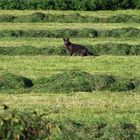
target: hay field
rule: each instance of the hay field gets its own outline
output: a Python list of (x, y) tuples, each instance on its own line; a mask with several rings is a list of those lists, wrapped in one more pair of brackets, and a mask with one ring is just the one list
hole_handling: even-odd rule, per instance
[[(1, 10), (0, 13), (0, 96), (0, 111), (2, 115), (0, 117), (0, 132), (5, 130), (5, 134), (0, 134), (0, 139), (22, 139), (24, 126), (22, 129), (17, 129), (21, 124), (16, 120), (20, 115), (17, 117), (8, 117), (15, 111), (23, 113), (36, 112), (38, 116), (44, 113), (44, 118), (49, 120), (49, 133), (46, 134), (46, 127), (41, 127), (40, 130), (36, 130), (35, 139), (69, 139), (73, 140), (82, 139), (131, 139), (140, 139), (140, 64), (140, 25), (139, 10), (86, 12), (64, 11), (34, 11), (27, 10), (23, 11), (13, 10)], [(84, 45), (97, 55), (84, 57), (78, 56), (69, 56), (69, 53), (65, 50), (62, 37), (70, 37), (71, 42)], [(1, 118), (7, 118), (9, 127), (14, 130), (9, 132), (9, 136), (6, 132), (7, 129), (3, 126), (3, 122)], [(31, 80), (33, 84), (31, 87), (25, 86), (25, 78)], [(25, 139), (29, 138), (33, 136), (33, 131), (29, 132), (29, 136), (25, 135)], [(2, 108), (5, 103), (9, 108), (7, 112)], [(27, 121), (23, 119), (27, 123), (32, 122), (36, 128), (35, 120)]]

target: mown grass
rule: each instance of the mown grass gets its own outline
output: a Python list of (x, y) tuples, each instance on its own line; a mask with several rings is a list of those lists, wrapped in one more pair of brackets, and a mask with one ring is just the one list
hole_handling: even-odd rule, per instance
[[(118, 93), (100, 92), (93, 92), (92, 94), (88, 93), (72, 93), (68, 95), (66, 94), (36, 94), (32, 93), (27, 96), (27, 94), (15, 95), (0, 94), (0, 102), (4, 103), (10, 107), (9, 109), (11, 110), (15, 109), (21, 111), (27, 110), (31, 110), (34, 108), (37, 112), (41, 112), (45, 109), (50, 109), (58, 111), (57, 113), (53, 112), (49, 114), (48, 115), (49, 118), (58, 119), (62, 119), (69, 118), (74, 120), (75, 119), (78, 121), (83, 121), (89, 123), (97, 119), (105, 120), (104, 119), (114, 123), (121, 120), (122, 121), (128, 121), (128, 120), (132, 123), (137, 123), (138, 126), (139, 124), (139, 115), (140, 101), (139, 94), (136, 93), (132, 94), (127, 94), (127, 92)], [(1, 105), (1, 112), (3, 109), (2, 104)]]
[[(1, 47), (0, 54), (3, 55), (60, 55), (62, 56), (69, 55), (68, 51), (65, 49), (63, 39), (61, 38), (30, 38), (32, 37), (26, 38), (22, 38), (24, 37), (19, 38), (13, 37), (15, 38), (1, 38), (0, 41), (0, 49)], [(94, 53), (95, 56), (100, 55), (140, 55), (140, 42), (138, 38), (70, 38), (70, 41), (73, 43), (85, 45), (90, 51)]]
[[(45, 118), (61, 123), (56, 123), (58, 128), (54, 133), (59, 130), (57, 138), (62, 139), (79, 139), (81, 138), (86, 139), (92, 137), (95, 124), (107, 124), (107, 127), (103, 128), (104, 135), (98, 138), (127, 139), (136, 139), (135, 135), (140, 133), (140, 102), (139, 91), (134, 90), (120, 93), (107, 91), (101, 92), (98, 91), (89, 93), (87, 92), (72, 92), (68, 94), (63, 93), (50, 93), (44, 94), (39, 91), (35, 93), (33, 90), (29, 92), (20, 91), (12, 95), (5, 91), (6, 94), (0, 93), (0, 113), (6, 112), (3, 109), (3, 103), (9, 107), (8, 111), (12, 111), (15, 110), (25, 112), (25, 117), (27, 112), (37, 112), (37, 114), (41, 114), (46, 113)], [(17, 47), (20, 52), (23, 46), (32, 46), (39, 49), (42, 48), (47, 48), (54, 47), (57, 49), (64, 46), (62, 38), (63, 37), (69, 36), (72, 42), (85, 45), (95, 45), (100, 46), (101, 44), (112, 43), (112, 46), (120, 43), (134, 46), (140, 44), (139, 38), (139, 34), (140, 25), (135, 23), (98, 23), (94, 24), (88, 23), (0, 23), (0, 31), (5, 35), (0, 37), (0, 52), (4, 46), (6, 51)], [(20, 75), (28, 78), (34, 81), (42, 77), (46, 78), (55, 76), (55, 74), (59, 74), (71, 70), (83, 71), (95, 75), (110, 75), (120, 77), (125, 79), (129, 78), (134, 79), (140, 79), (140, 56), (124, 56), (124, 53), (120, 56), (107, 55), (82, 57), (78, 56), (62, 56), (58, 55), (52, 56), (47, 56), (47, 54), (36, 54), (33, 56), (24, 54), (20, 55), (18, 54), (9, 56), (10, 52), (4, 56), (0, 54), (0, 75), (7, 73), (11, 73), (15, 75)], [(135, 15), (139, 16), (140, 12), (139, 10), (113, 11), (84, 12), (64, 11), (27, 11), (29, 10), (21, 11), (14, 10), (14, 11), (5, 10), (0, 12), (0, 15), (15, 15), (13, 16), (29, 15), (37, 12), (60, 15), (64, 14), (66, 15), (78, 13), (83, 16), (96, 16), (101, 18), (114, 16), (122, 14), (127, 15)], [(68, 30), (68, 34), (64, 34), (60, 36), (54, 34), (49, 38), (45, 38), (44, 34), (39, 34), (37, 30), (56, 32), (57, 28), (61, 30), (59, 34), (63, 33), (63, 29), (80, 30), (81, 34), (72, 37)], [(101, 35), (96, 38), (87, 32), (85, 34), (86, 29), (94, 29), (99, 30)], [(106, 34), (106, 30), (113, 30), (110, 34), (115, 36), (109, 38)], [(24, 37), (20, 35), (21, 31), (27, 31)], [(129, 28), (130, 30), (121, 32), (123, 28)], [(31, 32), (31, 35), (26, 36), (31, 30), (37, 32)], [(10, 128), (14, 128), (16, 133), (15, 124)], [(18, 77), (19, 82), (16, 86), (22, 82)], [(35, 39), (30, 36), (35, 36), (38, 35)], [(121, 125), (127, 126), (122, 129)], [(127, 127), (135, 128), (132, 130)], [(23, 51), (27, 51), (25, 47)], [(81, 125), (80, 130), (78, 125)], [(16, 120), (13, 118), (12, 122)], [(54, 38), (56, 37), (62, 37), (60, 38)], [(125, 134), (121, 134), (125, 131)], [(80, 134), (77, 136), (77, 132)], [(80, 35), (84, 34), (84, 36)]]
[(105, 23), (105, 24), (101, 23), (97, 24), (88, 24), (82, 23), (84, 24), (73, 23), (75, 24), (70, 23), (66, 24), (67, 23), (62, 24), (58, 23), (60, 24), (53, 23), (47, 24), (42, 23), (32, 24), (23, 23), (19, 24), (20, 23), (14, 24), (13, 24), (12, 28), (11, 25), (7, 23), (6, 24), (2, 23), (1, 25), (0, 32), (0, 37), (41, 37), (58, 38), (65, 37), (86, 38), (105, 37), (134, 37), (132, 38), (140, 37), (140, 28), (139, 24), (122, 24), (118, 23), (110, 24)]
[(96, 29), (101, 30), (110, 29), (114, 29), (127, 28), (131, 27), (135, 28), (140, 29), (140, 24), (136, 23), (55, 23), (51, 22), (53, 23), (12, 23), (12, 25), (11, 27), (11, 23), (0, 23), (1, 28), (0, 29), (1, 30), (35, 30), (33, 29), (38, 30), (56, 29), (85, 29), (83, 28), (90, 29)]
[[(13, 119), (11, 118), (9, 113), (5, 112), (5, 121), (11, 127), (13, 132), (18, 135), (13, 136), (18, 137), (19, 135), (18, 131), (15, 131), (17, 127), (14, 127), (14, 124), (18, 124), (20, 117), (17, 116), (16, 112), (27, 112), (23, 114), (23, 120), (22, 124), (29, 124), (24, 128), (28, 128), (28, 132), (32, 137), (32, 126), (36, 127), (34, 121), (37, 120), (36, 124), (41, 124), (37, 128), (41, 127), (42, 121), (44, 119), (44, 123), (49, 121), (50, 130), (52, 138), (55, 135), (54, 139), (60, 138), (63, 139), (79, 139), (82, 137), (84, 139), (91, 138), (89, 139), (98, 138), (102, 138), (102, 136), (108, 138), (112, 137), (117, 139), (124, 138), (139, 139), (140, 123), (140, 115), (139, 110), (140, 106), (139, 101), (139, 94), (135, 93), (134, 94), (120, 93), (98, 92), (93, 92), (92, 94), (86, 93), (76, 93), (68, 95), (62, 94), (35, 94), (33, 93), (28, 95), (28, 96), (24, 94), (20, 95), (12, 95), (0, 94), (0, 102), (1, 100), (0, 111), (3, 115), (3, 107), (2, 103), (6, 104), (9, 108), (7, 111), (18, 110), (13, 112), (14, 114)], [(42, 129), (43, 130), (38, 132), (42, 135), (38, 135), (43, 137), (42, 131), (46, 131)], [(76, 134), (77, 131), (80, 135), (80, 138)], [(99, 133), (102, 135), (97, 136), (95, 135)], [(88, 129), (88, 132), (84, 131), (84, 129)], [(56, 126), (57, 129), (52, 129)], [(30, 114), (31, 111), (34, 114)], [(39, 116), (43, 114), (43, 117)], [(10, 124), (8, 123), (13, 122)], [(23, 134), (26, 135), (26, 133)]]
[(0, 15), (4, 14), (5, 15), (13, 15), (17, 16), (26, 15), (32, 14), (37, 12), (41, 12), (47, 14), (57, 14), (55, 15), (64, 14), (68, 15), (71, 14), (78, 13), (82, 15), (86, 15), (84, 16), (88, 15), (93, 16), (106, 17), (110, 16), (123, 14), (134, 15), (138, 15), (140, 14), (140, 10), (120, 10), (110, 11), (112, 10), (108, 11), (110, 10), (106, 11), (93, 11), (95, 12), (89, 11), (68, 11), (52, 10), (0, 10)]
[(0, 22), (18, 22), (22, 23), (35, 22), (42, 22), (40, 23), (49, 22), (72, 23), (88, 23), (86, 22), (93, 23), (129, 23), (139, 23), (140, 21), (140, 19), (138, 15), (136, 14), (132, 15), (128, 14), (118, 14), (107, 16), (102, 17), (97, 14), (95, 15), (94, 16), (89, 13), (88, 15), (84, 15), (79, 13), (64, 14), (66, 13), (51, 14), (51, 12), (49, 13), (37, 12), (33, 12), (35, 13), (24, 15), (25, 14), (17, 16), (13, 15), (9, 15), (5, 14), (0, 15)]
[(139, 56), (109, 56), (103, 55), (105, 56), (91, 57), (92, 56), (87, 57), (83, 57), (73, 56), (74, 57), (66, 56), (1, 56), (0, 62), (0, 66), (1, 72), (9, 72), (15, 74), (21, 75), (34, 78), (38, 78), (42, 76), (48, 76), (50, 75), (59, 73), (66, 70), (77, 69), (88, 72), (92, 74), (104, 74), (118, 76), (123, 77), (138, 78), (140, 75), (139, 68), (140, 70), (140, 65)]
[[(64, 46), (63, 39), (61, 38), (38, 38), (30, 37), (26, 38), (22, 37), (18, 38), (15, 37), (11, 38), (6, 37), (4, 38), (0, 38), (0, 46), (6, 47), (10, 46), (14, 47), (27, 46), (42, 47), (46, 47), (55, 46), (55, 47)], [(99, 44), (112, 43), (119, 43), (133, 45), (139, 45), (140, 43), (140, 42), (139, 38), (124, 37), (123, 39), (123, 37), (119, 38), (114, 38), (111, 37), (107, 38), (70, 38), (70, 41), (73, 43), (87, 45)]]

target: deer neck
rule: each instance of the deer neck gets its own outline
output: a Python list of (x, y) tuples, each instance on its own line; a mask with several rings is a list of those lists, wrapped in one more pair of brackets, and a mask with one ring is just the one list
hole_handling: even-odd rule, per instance
[(66, 46), (65, 44), (66, 48), (69, 48), (72, 44), (70, 41)]

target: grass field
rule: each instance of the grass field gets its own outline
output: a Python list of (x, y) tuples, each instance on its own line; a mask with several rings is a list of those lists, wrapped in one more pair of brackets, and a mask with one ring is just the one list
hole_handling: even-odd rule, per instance
[[(22, 132), (14, 122), (18, 123), (17, 117), (13, 116), (13, 120), (7, 114), (6, 117), (8, 126), (14, 130), (12, 131), (7, 130), (1, 118), (4, 118), (6, 114), (16, 111), (24, 113), (32, 112), (36, 111), (38, 115), (45, 113), (45, 119), (49, 120), (51, 125), (54, 125), (50, 129), (51, 136), (45, 135), (45, 131), (46, 127), (41, 128), (36, 134), (36, 139), (68, 139), (72, 140), (83, 139), (112, 139), (116, 140), (120, 139), (124, 140), (129, 139), (140, 140), (140, 85), (137, 81), (139, 85), (137, 89), (113, 92), (108, 90), (94, 90), (90, 92), (83, 92), (82, 88), (86, 85), (79, 86), (78, 92), (62, 93), (55, 92), (53, 93), (47, 92), (47, 85), (42, 87), (45, 92), (35, 92), (31, 88), (23, 90), (21, 84), (18, 90), (14, 88), (21, 82), (13, 77), (4, 77), (2, 80), (2, 76), (7, 73), (11, 73), (15, 75), (27, 77), (32, 80), (34, 85), (40, 78), (53, 78), (48, 80), (57, 81), (53, 86), (55, 90), (56, 85), (62, 82), (60, 89), (71, 84), (73, 89), (75, 85), (77, 86), (81, 79), (84, 78), (85, 82), (89, 82), (85, 75), (80, 75), (77, 70), (93, 75), (101, 75), (101, 78), (98, 84), (104, 85), (104, 81), (100, 83), (104, 75), (122, 78), (125, 80), (119, 85), (125, 85), (126, 79), (135, 79), (139, 81), (140, 75), (140, 42), (139, 38), (140, 34), (140, 25), (136, 22), (122, 22), (123, 20), (118, 23), (98, 22), (100, 21), (83, 23), (81, 21), (72, 23), (73, 22), (65, 23), (64, 21), (60, 23), (58, 18), (58, 24), (57, 20), (53, 22), (41, 21), (34, 23), (31, 20), (23, 23), (17, 21), (15, 22), (0, 22), (0, 79), (0, 111), (2, 115), (0, 115), (0, 139), (21, 139)], [(0, 15), (11, 15), (20, 17), (21, 16), (30, 15), (36, 12), (54, 15), (62, 15), (79, 14), (83, 16), (88, 16), (92, 19), (93, 17), (106, 18), (114, 16), (127, 15), (140, 16), (140, 11), (139, 10), (87, 12), (61, 11), (27, 11), (16, 11), (1, 10)], [(83, 57), (79, 56), (69, 56), (68, 52), (64, 51), (63, 42), (62, 37), (70, 37), (72, 42), (79, 44), (87, 45), (93, 51), (98, 50), (101, 45), (100, 55)], [(65, 71), (69, 71), (73, 69), (77, 76), (76, 78), (70, 77), (65, 77)], [(33, 134), (33, 131), (29, 131), (29, 135), (24, 137), (25, 139), (32, 138)], [(7, 112), (3, 109), (3, 104), (6, 104), (9, 108)], [(128, 55), (126, 47), (132, 49)], [(33, 120), (31, 119), (31, 123), (35, 124), (34, 115), (33, 116)], [(92, 28), (92, 31), (96, 30), (98, 35), (90, 31)], [(62, 74), (59, 81), (57, 74)], [(10, 88), (10, 82), (14, 82)], [(23, 119), (23, 122), (30, 123)], [(56, 125), (55, 130), (53, 127), (55, 124)], [(107, 46), (106, 50), (102, 51)], [(3, 130), (5, 134), (1, 133)], [(39, 81), (43, 83), (44, 81)]]

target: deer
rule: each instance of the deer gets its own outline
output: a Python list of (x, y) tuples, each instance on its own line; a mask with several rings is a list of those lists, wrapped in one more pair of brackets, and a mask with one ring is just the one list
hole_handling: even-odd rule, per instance
[(71, 57), (73, 54), (77, 54), (81, 56), (84, 56), (95, 55), (89, 51), (86, 46), (85, 46), (78, 44), (71, 43), (69, 40), (69, 38), (63, 38), (65, 48), (69, 51)]

